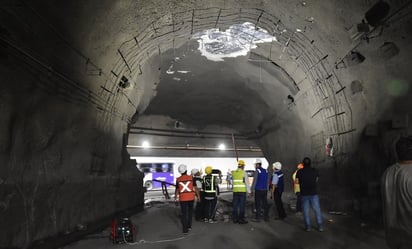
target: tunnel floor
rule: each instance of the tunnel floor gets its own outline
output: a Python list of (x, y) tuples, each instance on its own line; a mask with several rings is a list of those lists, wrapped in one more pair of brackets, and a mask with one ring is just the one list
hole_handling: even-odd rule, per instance
[(252, 248), (273, 249), (335, 249), (339, 248), (352, 249), (387, 249), (385, 242), (383, 228), (375, 225), (361, 225), (358, 220), (350, 215), (338, 215), (323, 212), (325, 224), (325, 232), (320, 232), (313, 230), (307, 233), (303, 228), (303, 218), (295, 216), (292, 212), (288, 212), (288, 217), (282, 221), (273, 219), (273, 210), (271, 210), (271, 219), (267, 222), (262, 221), (258, 223), (249, 220), (252, 214), (251, 198), (248, 202), (248, 209), (249, 223), (242, 225), (233, 223), (228, 217), (231, 211), (231, 192), (227, 192), (220, 195), (218, 203), (217, 215), (218, 223), (210, 224), (193, 220), (192, 229), (187, 235), (183, 235), (179, 218), (180, 208), (172, 202), (153, 202), (146, 207), (144, 211), (131, 217), (136, 229), (135, 243), (128, 243), (114, 244), (109, 239), (110, 227), (99, 233), (90, 235), (63, 248), (69, 249), (102, 248), (164, 248), (168, 249), (191, 248), (229, 248), (248, 249)]

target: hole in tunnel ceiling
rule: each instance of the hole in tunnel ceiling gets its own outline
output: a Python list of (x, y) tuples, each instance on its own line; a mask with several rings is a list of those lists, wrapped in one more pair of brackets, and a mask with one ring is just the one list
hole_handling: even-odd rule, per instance
[(248, 22), (241, 24), (234, 24), (224, 31), (221, 31), (216, 28), (210, 29), (194, 34), (192, 38), (197, 40), (199, 44), (199, 50), (203, 56), (212, 61), (222, 61), (226, 58), (232, 57), (245, 56), (252, 49), (256, 48), (258, 43), (277, 41), (276, 37), (272, 36), (266, 30)]

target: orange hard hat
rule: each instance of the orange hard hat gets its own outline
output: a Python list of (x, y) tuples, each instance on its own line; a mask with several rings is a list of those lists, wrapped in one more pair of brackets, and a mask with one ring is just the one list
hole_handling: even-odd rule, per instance
[(304, 167), (303, 163), (299, 163), (297, 167), (299, 169), (305, 168)]

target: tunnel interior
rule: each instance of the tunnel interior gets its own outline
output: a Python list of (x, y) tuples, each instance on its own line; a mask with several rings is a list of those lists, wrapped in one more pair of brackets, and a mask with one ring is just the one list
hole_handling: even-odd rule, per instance
[[(411, 1), (387, 0), (382, 8), (381, 1), (257, 1), (108, 1), (17, 1), (5, 0), (0, 7), (0, 108), (2, 115), (0, 130), (0, 218), (0, 246), (23, 248), (45, 238), (74, 231), (81, 225), (105, 219), (123, 210), (140, 210), (143, 206), (144, 191), (141, 184), (143, 176), (129, 156), (143, 155), (162, 156), (179, 154), (185, 156), (211, 156), (211, 152), (178, 151), (170, 149), (148, 151), (128, 149), (128, 145), (135, 144), (148, 129), (163, 129), (170, 135), (182, 130), (194, 135), (188, 137), (166, 136), (156, 138), (157, 145), (179, 146), (191, 144), (207, 147), (215, 146), (217, 139), (198, 135), (219, 132), (227, 140), (232, 133), (242, 147), (258, 147), (269, 162), (281, 161), (286, 175), (291, 175), (297, 164), (305, 156), (309, 156), (320, 172), (320, 189), (322, 204), (326, 210), (342, 210), (360, 213), (361, 218), (380, 223), (380, 178), (384, 169), (397, 160), (393, 145), (399, 136), (411, 133), (411, 76), (409, 71), (412, 33)], [(234, 49), (250, 48), (247, 52), (235, 57), (225, 56), (219, 60), (211, 60), (199, 48), (207, 48), (221, 56), (231, 49), (228, 41), (240, 41), (241, 46)], [(209, 44), (200, 42), (201, 33), (216, 41)], [(253, 153), (239, 151), (239, 156), (253, 157)], [(232, 35), (217, 36), (228, 29), (232, 29)], [(262, 32), (272, 38), (267, 40), (257, 36)], [(291, 191), (290, 181), (286, 187)]]

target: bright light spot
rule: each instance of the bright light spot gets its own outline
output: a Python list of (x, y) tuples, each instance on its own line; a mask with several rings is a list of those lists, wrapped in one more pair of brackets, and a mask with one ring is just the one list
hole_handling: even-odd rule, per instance
[(220, 144), (219, 147), (220, 150), (225, 150), (226, 146), (224, 144)]
[(270, 35), (267, 31), (248, 22), (241, 24), (235, 24), (231, 26), (225, 31), (219, 31), (219, 29), (211, 29), (196, 33), (192, 38), (197, 40), (199, 44), (199, 50), (203, 56), (212, 61), (223, 61), (223, 58), (245, 56), (252, 49), (256, 48), (258, 43), (277, 41), (276, 37)]
[(302, 30), (300, 29), (296, 29), (296, 32), (302, 32)]
[(143, 141), (142, 146), (144, 148), (149, 148), (150, 146), (149, 142), (147, 141)]

